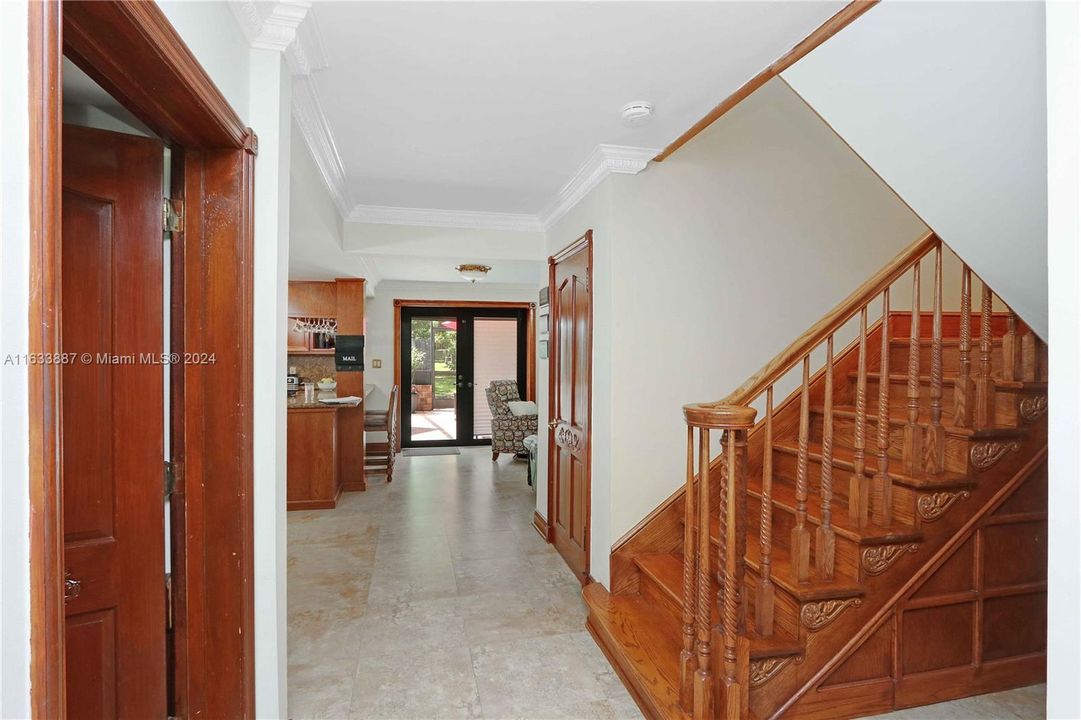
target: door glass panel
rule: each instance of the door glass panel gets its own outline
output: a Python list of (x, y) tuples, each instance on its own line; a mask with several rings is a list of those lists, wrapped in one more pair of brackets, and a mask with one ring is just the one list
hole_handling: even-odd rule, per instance
[(456, 436), (457, 408), (456, 404), (457, 362), (457, 321), (455, 317), (425, 318), (411, 319), (411, 372), (412, 378), (411, 397), (411, 440), (417, 442), (455, 440)]
[(517, 380), (518, 356), (518, 322), (515, 317), (502, 318), (477, 318), (474, 323), (473, 382), (473, 435), (475, 439), (491, 438), (491, 413), (486, 397), (485, 390), (493, 380)]

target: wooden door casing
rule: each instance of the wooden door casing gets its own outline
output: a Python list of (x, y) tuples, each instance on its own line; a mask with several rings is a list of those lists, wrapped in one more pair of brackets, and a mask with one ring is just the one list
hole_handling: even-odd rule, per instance
[(163, 344), (162, 307), (163, 246), (160, 213), (164, 145), (157, 140), (86, 128), (64, 126), (62, 226), (62, 305), (61, 350), (72, 357), (61, 370), (63, 449), (61, 463), (64, 538), (67, 693), (68, 718), (149, 717), (166, 714), (164, 527), (162, 484), (164, 420), (162, 367), (139, 358), (142, 353), (159, 354)]
[(563, 558), (583, 583), (589, 579), (591, 462), (592, 331), (592, 230), (549, 260), (549, 282), (551, 302), (551, 345), (549, 357), (549, 428), (548, 501), (550, 538)]

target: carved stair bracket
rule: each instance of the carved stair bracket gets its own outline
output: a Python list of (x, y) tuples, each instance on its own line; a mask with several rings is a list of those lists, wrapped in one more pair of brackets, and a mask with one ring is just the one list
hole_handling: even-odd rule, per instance
[(872, 575), (878, 575), (883, 573), (905, 552), (915, 553), (918, 549), (918, 543), (910, 543), (906, 544), (880, 545), (867, 547), (862, 551), (861, 558), (862, 565), (865, 571)]
[(1016, 441), (1001, 442), (996, 440), (974, 444), (970, 451), (970, 460), (974, 468), (979, 471), (984, 471), (992, 467), (1008, 453), (1017, 451), (1020, 447), (1020, 443)]
[(800, 614), (802, 624), (810, 631), (814, 632), (827, 626), (835, 620), (849, 607), (858, 607), (862, 604), (862, 600), (858, 598), (850, 598), (848, 599), (838, 599), (807, 603), (802, 606)]
[(1022, 398), (1019, 404), (1019, 413), (1023, 421), (1030, 423), (1035, 421), (1047, 411), (1047, 395), (1036, 395)]
[(947, 510), (957, 501), (967, 499), (970, 495), (969, 491), (959, 491), (955, 492), (943, 491), (930, 494), (921, 495), (917, 502), (917, 510), (921, 519), (928, 522), (936, 520), (944, 515)]
[(751, 687), (758, 687), (766, 683), (775, 676), (787, 665), (797, 657), (795, 656), (787, 656), (783, 657), (775, 657), (752, 660), (750, 666), (750, 683)]

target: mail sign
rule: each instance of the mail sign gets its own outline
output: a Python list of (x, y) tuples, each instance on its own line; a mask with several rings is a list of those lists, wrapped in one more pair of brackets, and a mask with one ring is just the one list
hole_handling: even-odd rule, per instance
[(337, 371), (364, 371), (364, 335), (344, 335), (338, 334), (335, 340), (335, 363)]

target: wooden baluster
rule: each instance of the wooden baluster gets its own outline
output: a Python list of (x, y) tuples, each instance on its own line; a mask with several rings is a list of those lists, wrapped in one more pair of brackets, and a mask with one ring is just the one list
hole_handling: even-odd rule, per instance
[(699, 486), (697, 514), (698, 539), (697, 558), (696, 625), (697, 647), (697, 668), (694, 679), (693, 697), (694, 717), (700, 719), (713, 718), (713, 683), (710, 665), (711, 616), (710, 599), (710, 500), (709, 453), (710, 431), (704, 427), (699, 430)]
[(866, 306), (861, 309), (860, 317), (859, 352), (857, 377), (855, 430), (853, 462), (854, 470), (850, 483), (849, 496), (849, 516), (852, 523), (858, 527), (865, 527), (868, 521), (870, 481), (865, 474), (866, 424), (867, 345), (867, 310)]
[(747, 464), (747, 431), (731, 431), (736, 433), (735, 440), (737, 471), (733, 479), (734, 491), (729, 493), (735, 505), (735, 545), (734, 549), (735, 561), (735, 589), (738, 613), (738, 626), (740, 634), (746, 634), (748, 604), (745, 584), (746, 554), (748, 537), (747, 488), (748, 477)]
[(745, 471), (741, 443), (745, 449), (746, 430), (731, 429), (725, 432), (728, 484), (723, 490), (728, 498), (725, 507), (727, 519), (725, 525), (727, 532), (724, 544), (729, 550), (724, 556), (724, 566), (723, 601), (721, 609), (721, 623), (723, 630), (723, 657), (722, 688), (724, 703), (720, 716), (726, 720), (738, 720), (747, 717), (749, 661), (747, 639), (740, 620), (739, 599), (741, 554), (738, 550), (741, 544), (739, 536), (742, 532), (740, 514), (745, 515), (745, 505), (739, 502), (743, 484), (740, 477)]
[(1022, 367), (1019, 355), (1021, 348), (1016, 327), (1017, 319), (1012, 310), (1008, 312), (1007, 325), (1007, 331), (1002, 340), (1002, 369), (1001, 376), (1007, 380), (1016, 380), (1021, 379)]
[(689, 712), (693, 711), (693, 682), (695, 666), (695, 614), (697, 602), (696, 590), (697, 562), (696, 533), (697, 521), (695, 508), (694, 457), (694, 428), (688, 424), (687, 453), (687, 470), (685, 492), (685, 499), (683, 559), (682, 649), (680, 657), (680, 703), (684, 710)]
[(755, 611), (756, 631), (761, 637), (771, 637), (773, 630), (775, 595), (772, 579), (772, 447), (773, 385), (766, 390), (766, 412), (764, 424), (762, 487), (762, 493), (760, 509), (760, 568)]
[(827, 353), (825, 373), (822, 455), (820, 482), (820, 490), (822, 517), (815, 536), (815, 560), (818, 577), (823, 580), (832, 580), (834, 575), (835, 549), (835, 534), (832, 526), (833, 468), (833, 368), (834, 340), (832, 335), (827, 338)]
[(799, 429), (796, 488), (796, 512), (795, 525), (791, 533), (791, 556), (793, 579), (797, 582), (807, 582), (810, 574), (810, 532), (807, 526), (809, 429), (809, 355), (803, 358), (803, 369)]
[(903, 441), (903, 468), (908, 473), (915, 473), (919, 471), (923, 457), (923, 433), (919, 423), (920, 381), (920, 339), (921, 335), (920, 300), (920, 261), (913, 265), (913, 294), (910, 321), (909, 354), (908, 362), (906, 402), (907, 408), (907, 421), (904, 428)]
[(991, 368), (992, 348), (991, 328), (992, 306), (992, 296), (990, 288), (985, 282), (981, 282), (980, 346), (979, 371), (975, 379), (975, 428), (988, 428), (993, 424), (994, 416), (995, 386)]
[(926, 432), (924, 454), (925, 458), (924, 467), (928, 473), (937, 474), (944, 470), (945, 462), (945, 430), (942, 423), (943, 370), (942, 307), (942, 247), (940, 242), (935, 248), (935, 259), (933, 297), (933, 323), (931, 347), (930, 392), (931, 409), (930, 414), (930, 424)]
[(1020, 352), (1019, 371), (1014, 379), (1019, 379), (1026, 382), (1034, 382), (1046, 379), (1046, 362), (1041, 360), (1041, 348), (1037, 338), (1031, 329), (1026, 329), (1020, 340)]
[(889, 288), (883, 291), (878, 409), (877, 425), (878, 471), (874, 478), (873, 487), (873, 522), (881, 526), (892, 524), (892, 482), (889, 475), (889, 433), (890, 429), (889, 416)]
[(972, 408), (974, 391), (971, 373), (970, 347), (971, 343), (971, 271), (966, 264), (962, 270), (959, 352), (959, 371), (954, 390), (955, 407), (954, 412), (954, 423), (960, 427), (970, 427), (973, 421)]

